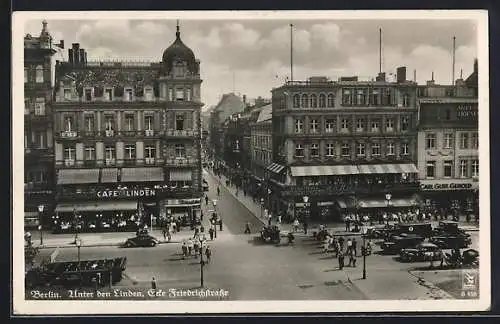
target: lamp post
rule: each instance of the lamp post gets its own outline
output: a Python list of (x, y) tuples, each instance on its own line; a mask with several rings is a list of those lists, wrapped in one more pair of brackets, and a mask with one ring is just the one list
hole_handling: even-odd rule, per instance
[(365, 279), (367, 278), (366, 271), (366, 259), (367, 253), (366, 242), (366, 238), (367, 228), (365, 227), (363, 227), (362, 237), (363, 239), (363, 269), (362, 278)]
[(309, 210), (308, 211), (309, 203), (309, 196), (303, 196), (304, 208), (304, 222), (306, 222)]
[(204, 270), (205, 262), (203, 258), (203, 252), (204, 242), (201, 243), (200, 264), (200, 285), (202, 289), (204, 286)]
[(81, 270), (81, 262), (80, 255), (81, 241), (80, 239), (76, 239), (75, 242), (77, 249), (77, 254), (78, 266), (78, 270), (79, 274), (80, 282), (82, 281)]
[(39, 218), (39, 223), (38, 227), (40, 234), (40, 245), (43, 245), (43, 233), (42, 218), (43, 220), (42, 214), (44, 210), (44, 205), (42, 204), (38, 206)]
[[(390, 203), (392, 198), (392, 194), (388, 193), (385, 196), (385, 197), (387, 204), (387, 208), (389, 212)], [(387, 217), (387, 224), (389, 224), (389, 214)]]
[(261, 211), (261, 219), (263, 219), (264, 202), (264, 198), (262, 198), (260, 199)]
[[(214, 229), (214, 237), (217, 238), (217, 224), (216, 222), (217, 218), (216, 218), (215, 218), (213, 223)], [(214, 207), (215, 215), (216, 217), (218, 216), (217, 205), (217, 200), (213, 200), (212, 202)]]

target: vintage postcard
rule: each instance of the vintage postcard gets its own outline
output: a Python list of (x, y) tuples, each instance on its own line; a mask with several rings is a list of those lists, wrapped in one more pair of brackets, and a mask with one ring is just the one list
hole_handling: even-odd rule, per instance
[(476, 311), (489, 309), (491, 297), (490, 276), (489, 80), (487, 11), (337, 11), (215, 12), (16, 12), (13, 16), (13, 256), (13, 314), (32, 315), (313, 312)]

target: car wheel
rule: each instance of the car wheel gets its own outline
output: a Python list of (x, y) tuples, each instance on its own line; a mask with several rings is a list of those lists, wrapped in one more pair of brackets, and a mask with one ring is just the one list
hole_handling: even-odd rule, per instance
[(151, 242), (150, 245), (151, 247), (155, 247), (156, 245), (156, 243), (155, 242)]

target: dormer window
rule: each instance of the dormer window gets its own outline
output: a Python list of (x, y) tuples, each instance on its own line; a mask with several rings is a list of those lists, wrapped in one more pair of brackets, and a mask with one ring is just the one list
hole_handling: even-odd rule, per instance
[(176, 101), (184, 101), (184, 91), (181, 87), (180, 89), (176, 89), (176, 98), (175, 96)]
[(93, 97), (93, 89), (91, 88), (86, 88), (84, 91), (84, 97), (85, 101), (92, 101)]
[(104, 92), (106, 102), (107, 101), (112, 101), (113, 99), (113, 89), (111, 88), (106, 88)]
[(185, 68), (183, 63), (181, 62), (176, 62), (174, 65), (174, 76), (184, 76), (185, 72)]
[(133, 99), (133, 89), (131, 88), (125, 88), (124, 91), (124, 100), (127, 101), (132, 101)]
[(153, 89), (149, 87), (148, 88), (144, 88), (144, 98), (146, 101), (150, 101), (153, 100)]

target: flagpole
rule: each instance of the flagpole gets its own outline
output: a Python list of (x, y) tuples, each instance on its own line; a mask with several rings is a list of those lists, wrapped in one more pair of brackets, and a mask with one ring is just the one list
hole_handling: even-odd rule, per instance
[(293, 78), (293, 24), (290, 24), (290, 81), (294, 82), (292, 81), (294, 80)]

